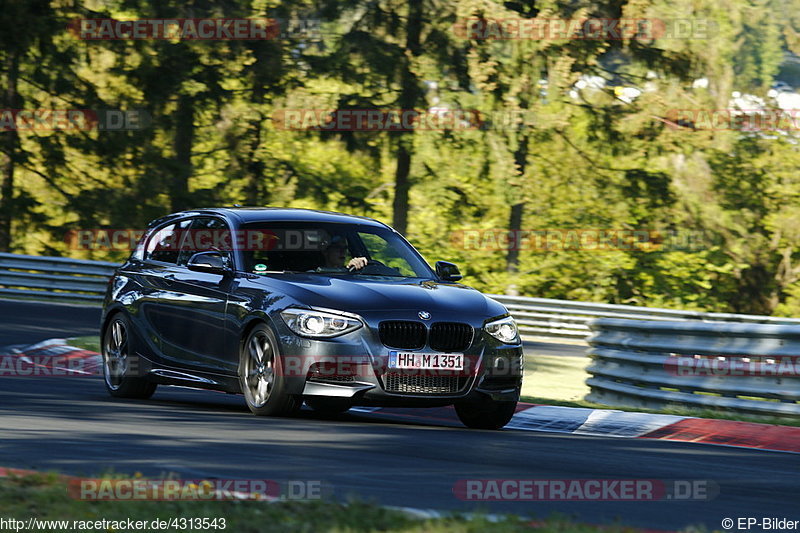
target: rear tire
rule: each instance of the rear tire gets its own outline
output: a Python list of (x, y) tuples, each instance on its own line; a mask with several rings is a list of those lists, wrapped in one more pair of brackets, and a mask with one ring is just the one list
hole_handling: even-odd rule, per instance
[(305, 399), (305, 403), (316, 412), (328, 416), (340, 414), (349, 410), (353, 405), (351, 399), (347, 398), (331, 398), (309, 397)]
[(265, 324), (259, 324), (253, 328), (247, 336), (240, 349), (239, 378), (241, 388), (248, 406), (252, 413), (259, 416), (291, 416), (302, 406), (302, 398), (286, 393), (286, 377), (283, 371), (283, 363), (280, 355), (276, 338), (271, 329)]
[(112, 318), (105, 330), (102, 345), (103, 374), (106, 388), (112, 397), (144, 399), (150, 398), (155, 392), (157, 385), (138, 375), (139, 358), (133, 354), (130, 322), (124, 314), (118, 312)]
[(455, 410), (461, 422), (466, 426), (473, 429), (486, 429), (495, 430), (500, 429), (506, 425), (511, 419), (515, 413), (517, 404), (517, 400), (509, 401), (495, 401), (487, 396), (480, 399), (474, 400), (466, 400), (455, 404)]

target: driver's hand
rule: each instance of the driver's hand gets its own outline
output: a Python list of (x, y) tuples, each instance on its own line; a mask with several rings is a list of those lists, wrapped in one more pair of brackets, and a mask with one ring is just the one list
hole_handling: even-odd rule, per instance
[(361, 270), (367, 265), (368, 261), (365, 257), (357, 257), (350, 260), (347, 265), (347, 268), (351, 270)]

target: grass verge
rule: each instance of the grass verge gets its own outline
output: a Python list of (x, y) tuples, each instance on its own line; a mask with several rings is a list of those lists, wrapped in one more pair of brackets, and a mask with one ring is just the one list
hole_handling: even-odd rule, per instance
[(588, 375), (585, 370), (590, 359), (583, 357), (558, 356), (542, 355), (525, 355), (525, 373), (523, 383), (522, 396), (533, 397), (557, 401), (572, 402), (581, 401), (589, 392), (589, 388), (585, 382)]
[(67, 339), (67, 343), (72, 346), (83, 349), (99, 353), (100, 351), (100, 340), (99, 336), (83, 336), (79, 337), (75, 337)]
[[(529, 520), (514, 516), (489, 517), (481, 514), (430, 519), (419, 519), (408, 513), (358, 501), (344, 503), (321, 501), (267, 503), (255, 501), (185, 501), (173, 502), (127, 501), (86, 501), (74, 499), (68, 495), (66, 479), (54, 474), (37, 474), (28, 476), (0, 478), (0, 512), (6, 520), (11, 518), (27, 522), (31, 518), (53, 521), (67, 521), (70, 527), (61, 530), (74, 531), (90, 531), (89, 527), (81, 527), (80, 521), (140, 521), (150, 523), (154, 520), (168, 520), (175, 518), (217, 520), (217, 526), (206, 531), (221, 531), (222, 519), (226, 520), (224, 530), (240, 533), (283, 532), (344, 532), (451, 533), (488, 531), (506, 533), (538, 531), (549, 532), (602, 533), (633, 532), (637, 530), (620, 526), (590, 526), (557, 517), (533, 524)], [(114, 531), (114, 527), (106, 527), (106, 531)], [(179, 531), (166, 528), (159, 531)]]

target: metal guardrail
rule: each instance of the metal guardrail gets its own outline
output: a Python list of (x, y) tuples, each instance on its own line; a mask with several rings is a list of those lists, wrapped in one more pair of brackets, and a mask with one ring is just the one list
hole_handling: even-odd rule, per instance
[(676, 321), (729, 322), (748, 323), (800, 325), (800, 319), (726, 313), (712, 313), (598, 303), (539, 298), (498, 295), (488, 295), (507, 307), (516, 320), (522, 335), (548, 337), (563, 337), (577, 339), (586, 339), (590, 334), (590, 323), (596, 318), (611, 318), (641, 320)]
[(649, 321), (610, 319), (599, 319), (592, 322), (589, 355), (592, 360), (586, 371), (592, 376), (587, 381), (591, 391), (587, 399), (598, 403), (657, 409), (673, 405), (701, 408), (721, 408), (729, 411), (765, 415), (800, 417), (800, 326), (787, 325)]
[(107, 286), (108, 279), (119, 265), (115, 263), (64, 258), (32, 256), (4, 253), (0, 253), (0, 295), (25, 296), (53, 300), (77, 300), (91, 302), (101, 302)]
[[(671, 321), (697, 320), (701, 321), (779, 324), (800, 324), (800, 319), (721, 313), (711, 313), (551, 299), (500, 295), (488, 295), (507, 307), (518, 323), (522, 334), (528, 336), (558, 337), (578, 339), (586, 339), (590, 333), (589, 323), (596, 318), (610, 318)], [(105, 291), (107, 279), (119, 264), (97, 261), (0, 253), (0, 294), (90, 301), (101, 301)]]

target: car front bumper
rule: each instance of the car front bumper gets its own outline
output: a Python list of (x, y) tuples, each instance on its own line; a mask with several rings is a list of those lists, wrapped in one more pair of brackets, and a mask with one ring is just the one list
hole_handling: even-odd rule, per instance
[[(499, 401), (515, 401), (519, 396), (522, 378), (523, 356), (521, 344), (503, 344), (473, 325), (475, 335), (469, 348), (463, 351), (465, 364), (463, 371), (425, 370), (401, 371), (389, 368), (389, 352), (395, 349), (384, 346), (379, 340), (376, 328), (364, 327), (354, 332), (331, 339), (312, 339), (298, 336), (285, 325), (280, 324), (279, 337), (282, 347), (282, 368), (285, 373), (290, 394), (319, 397), (350, 398), (354, 405), (381, 406), (436, 406), (452, 404), (456, 401), (487, 396)], [(436, 352), (427, 347), (416, 350), (397, 350), (429, 353)]]

